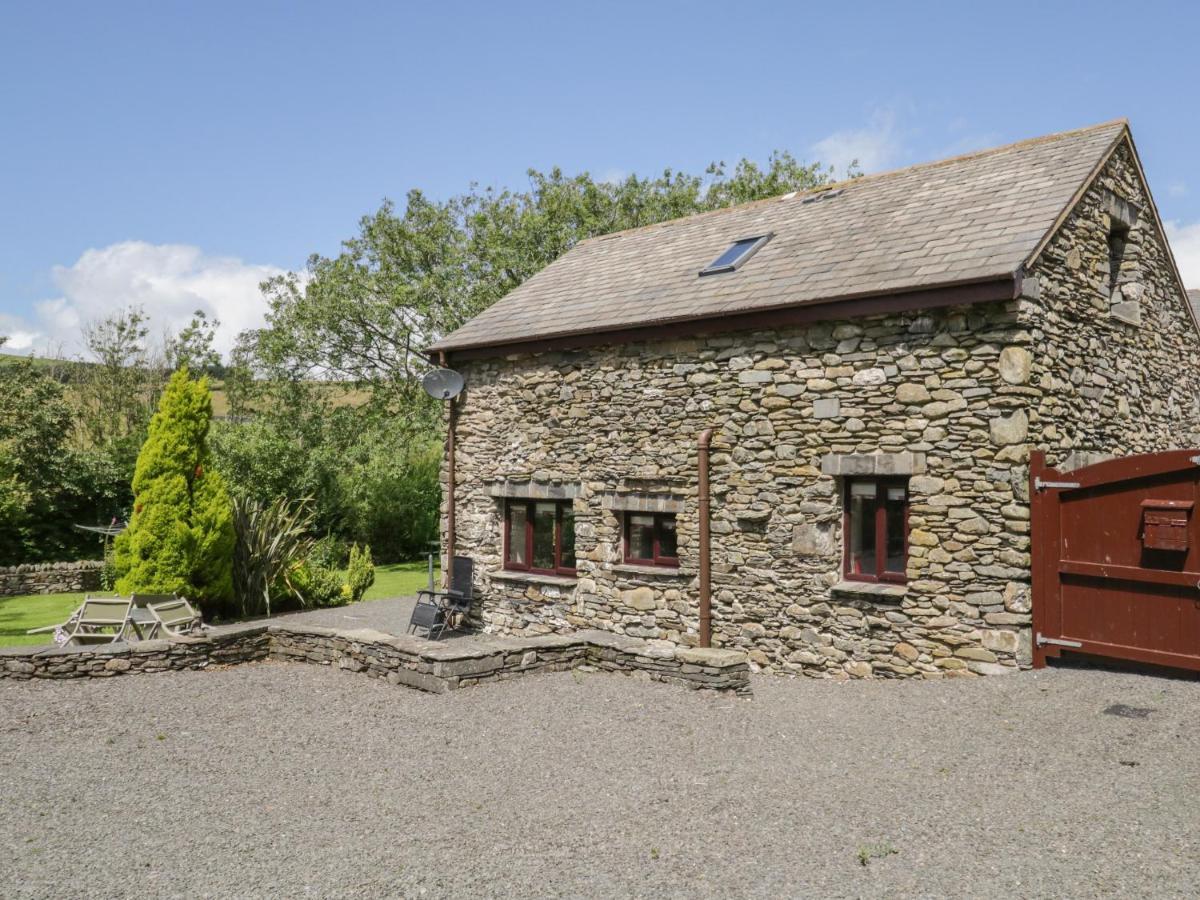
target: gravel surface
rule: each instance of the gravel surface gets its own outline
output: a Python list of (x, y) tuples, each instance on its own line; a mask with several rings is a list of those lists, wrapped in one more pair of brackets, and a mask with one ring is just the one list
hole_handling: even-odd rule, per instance
[[(868, 897), (1196, 896), (1200, 889), (1200, 682), (1096, 670), (1064, 669), (971, 681), (834, 683), (759, 677), (752, 701), (700, 694), (617, 675), (563, 672), (432, 696), (323, 668), (269, 662), (222, 670), (75, 682), (0, 682), (0, 799), (0, 896), (377, 897), (375, 896)], [(1113, 703), (1151, 711), (1142, 719), (1104, 713)]]

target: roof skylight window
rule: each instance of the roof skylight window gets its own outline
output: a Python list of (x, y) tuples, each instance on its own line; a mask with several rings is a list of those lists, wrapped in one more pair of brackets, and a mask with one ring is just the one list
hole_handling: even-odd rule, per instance
[(747, 261), (771, 238), (773, 234), (769, 233), (764, 235), (737, 240), (698, 274), (702, 276), (734, 271)]

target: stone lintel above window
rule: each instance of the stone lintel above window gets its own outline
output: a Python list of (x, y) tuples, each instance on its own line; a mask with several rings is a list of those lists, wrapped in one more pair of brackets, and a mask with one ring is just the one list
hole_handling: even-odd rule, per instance
[(908, 476), (924, 474), (926, 470), (926, 457), (924, 453), (904, 452), (900, 453), (852, 454), (829, 453), (821, 459), (821, 474), (837, 477), (860, 476)]
[(507, 479), (491, 482), (487, 489), (489, 496), (499, 499), (508, 498), (542, 500), (572, 500), (579, 496), (581, 486), (575, 483), (535, 481), (527, 479)]
[(1110, 190), (1104, 189), (1101, 194), (1101, 203), (1103, 211), (1109, 215), (1113, 223), (1128, 229), (1135, 227), (1142, 212), (1141, 208), (1119, 196)]
[(684, 500), (677, 496), (622, 493), (610, 493), (603, 495), (602, 504), (605, 508), (627, 512), (666, 513), (682, 514), (684, 510)]

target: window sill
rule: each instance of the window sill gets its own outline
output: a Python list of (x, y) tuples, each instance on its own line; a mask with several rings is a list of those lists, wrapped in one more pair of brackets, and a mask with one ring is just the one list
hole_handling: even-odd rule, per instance
[(679, 577), (681, 573), (680, 567), (660, 566), (652, 566), (623, 563), (624, 564), (613, 565), (611, 570), (615, 573), (667, 577)]
[(872, 582), (843, 581), (833, 586), (831, 590), (833, 594), (877, 601), (883, 600), (897, 602), (903, 599), (907, 593), (907, 588), (904, 584)]
[(488, 572), (488, 576), (493, 580), (540, 584), (568, 588), (574, 587), (577, 583), (577, 577), (571, 576), (548, 575), (512, 570), (499, 569)]

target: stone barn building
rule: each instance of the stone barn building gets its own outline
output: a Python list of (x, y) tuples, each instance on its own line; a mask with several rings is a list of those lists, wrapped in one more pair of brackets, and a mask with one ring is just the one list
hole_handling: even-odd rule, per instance
[[(443, 506), (443, 531), (454, 552), (474, 559), (477, 622), (489, 632), (526, 635), (593, 628), (690, 645), (700, 641), (701, 593), (710, 582), (712, 645), (745, 650), (760, 669), (836, 678), (1001, 674), (1029, 663), (1031, 554), (1028, 460), (1037, 448), (1060, 470), (1098, 458), (1189, 446), (1200, 429), (1200, 330), (1171, 255), (1127, 125), (1121, 121), (587, 240), (433, 347), (467, 382), (449, 414), (453, 443), (453, 510)], [(710, 509), (702, 509), (701, 465), (709, 478)], [(700, 542), (705, 521), (711, 533), (706, 561)]]

